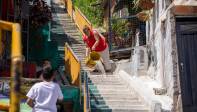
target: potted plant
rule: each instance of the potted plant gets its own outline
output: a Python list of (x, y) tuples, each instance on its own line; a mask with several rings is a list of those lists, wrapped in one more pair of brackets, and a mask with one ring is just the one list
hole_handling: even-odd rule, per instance
[(51, 10), (47, 4), (44, 0), (35, 0), (32, 6), (30, 11), (30, 15), (31, 23), (33, 27), (38, 28), (43, 26), (48, 23), (48, 22), (52, 20), (52, 17)]
[(140, 12), (136, 15), (137, 17), (140, 21), (144, 21), (144, 22), (150, 19), (151, 14), (150, 11), (142, 11)]
[(149, 10), (153, 8), (155, 4), (154, 4), (152, 0), (135, 0), (133, 1), (134, 7), (134, 8), (138, 8), (139, 7), (143, 10)]

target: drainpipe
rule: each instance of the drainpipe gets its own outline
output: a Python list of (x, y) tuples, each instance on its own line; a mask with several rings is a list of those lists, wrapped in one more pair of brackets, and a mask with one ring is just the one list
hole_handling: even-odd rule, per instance
[[(166, 88), (165, 79), (165, 74), (164, 70), (165, 64), (165, 55), (164, 57), (165, 53), (164, 48), (164, 42), (163, 44), (164, 40), (163, 38), (164, 38), (162, 34), (161, 43), (161, 74), (162, 74), (161, 78), (162, 84), (162, 88), (165, 89)], [(163, 32), (162, 33), (163, 35)]]
[(164, 35), (165, 31), (164, 30), (164, 26), (165, 28), (164, 23), (166, 21), (161, 21), (161, 71), (162, 77), (161, 75), (162, 86), (161, 84), (162, 88), (162, 89), (166, 89), (165, 76), (165, 70), (164, 72), (165, 66), (165, 54), (164, 41), (164, 37), (165, 39)]

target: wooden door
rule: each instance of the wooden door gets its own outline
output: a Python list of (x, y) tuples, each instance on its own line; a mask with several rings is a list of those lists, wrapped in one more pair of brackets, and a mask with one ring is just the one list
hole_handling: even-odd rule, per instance
[(186, 112), (197, 112), (197, 22), (192, 22), (180, 21), (182, 22), (177, 21), (176, 29), (177, 37), (177, 45), (178, 51), (179, 65), (180, 77), (181, 91), (183, 107), (183, 111)]

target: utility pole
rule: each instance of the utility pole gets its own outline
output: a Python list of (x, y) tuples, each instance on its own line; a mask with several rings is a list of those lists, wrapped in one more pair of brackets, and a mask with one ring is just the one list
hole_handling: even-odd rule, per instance
[(109, 14), (108, 17), (109, 15), (108, 24), (108, 30), (109, 36), (108, 34), (109, 42), (109, 49), (111, 52), (112, 48), (112, 32), (111, 19), (111, 0), (109, 0), (108, 3), (109, 7), (108, 5), (109, 9), (107, 10), (109, 10)]

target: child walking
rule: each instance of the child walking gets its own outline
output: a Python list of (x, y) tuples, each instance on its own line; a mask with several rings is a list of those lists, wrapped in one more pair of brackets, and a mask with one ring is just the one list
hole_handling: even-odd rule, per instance
[(27, 103), (31, 108), (32, 106), (32, 112), (57, 112), (57, 109), (56, 104), (57, 100), (61, 100), (63, 99), (63, 95), (59, 86), (59, 85), (53, 82), (52, 82), (55, 76), (55, 74), (53, 74), (53, 70), (52, 70), (49, 68), (45, 68), (42, 74), (43, 82), (37, 83), (33, 86), (27, 94), (26, 96), (28, 97), (27, 102)]

